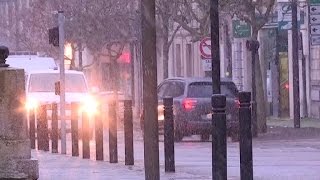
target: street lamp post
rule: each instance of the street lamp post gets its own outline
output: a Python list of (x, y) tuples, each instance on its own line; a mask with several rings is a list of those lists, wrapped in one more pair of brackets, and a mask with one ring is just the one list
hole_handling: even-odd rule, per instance
[(299, 62), (298, 58), (299, 54), (298, 41), (299, 35), (298, 31), (297, 8), (297, 0), (293, 0), (292, 3), (292, 60), (293, 86), (293, 91), (294, 119), (294, 127), (296, 128), (300, 128), (300, 105), (299, 86)]
[(65, 110), (65, 73), (64, 54), (64, 13), (63, 11), (59, 11), (58, 14), (59, 34), (59, 44), (60, 52), (59, 56), (60, 64), (60, 110), (61, 130), (61, 152), (62, 154), (66, 154), (66, 129)]
[(257, 111), (256, 92), (256, 65), (257, 61), (256, 56), (258, 52), (259, 46), (260, 46), (258, 41), (256, 40), (249, 40), (246, 42), (246, 46), (249, 51), (251, 51), (252, 65), (252, 81), (251, 106), (252, 125), (252, 133), (253, 137), (257, 137), (258, 133), (257, 118)]
[(220, 53), (219, 30), (219, 0), (210, 0), (210, 8), (211, 30), (211, 43), (212, 65), (212, 85), (213, 91), (212, 102), (212, 108), (213, 112), (212, 117), (212, 179), (218, 180), (227, 179), (227, 156), (226, 133), (226, 116), (225, 112), (226, 102), (226, 97), (223, 95), (221, 95), (221, 91), (220, 84), (221, 86), (220, 77)]

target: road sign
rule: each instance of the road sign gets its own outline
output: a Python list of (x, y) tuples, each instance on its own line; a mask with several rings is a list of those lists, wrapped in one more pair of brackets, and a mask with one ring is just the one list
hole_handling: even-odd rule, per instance
[(320, 0), (310, 0), (309, 13), (309, 25), (311, 37), (310, 36), (310, 41), (311, 45), (320, 45)]
[(200, 43), (200, 50), (201, 56), (203, 56), (205, 58), (211, 58), (211, 38), (209, 37), (205, 37), (207, 38), (202, 39)]
[(312, 25), (310, 26), (311, 34), (312, 35), (320, 35), (320, 25)]
[(237, 20), (233, 20), (232, 22), (233, 30), (233, 34), (234, 38), (246, 38), (251, 36), (251, 26), (247, 23), (243, 21)]
[(316, 15), (310, 15), (310, 23), (313, 24), (320, 24), (320, 14)]
[(212, 69), (212, 60), (210, 59), (202, 59), (202, 65), (203, 71), (211, 71)]
[(320, 0), (310, 0), (310, 3), (311, 5), (316, 4), (320, 4)]
[(320, 6), (318, 5), (311, 5), (310, 8), (310, 14), (320, 14)]
[[(292, 28), (292, 12), (291, 3), (285, 2), (280, 2), (282, 3), (278, 3), (278, 28), (281, 30), (288, 30)], [(299, 27), (302, 22), (299, 21), (302, 21), (300, 13), (301, 13), (299, 9), (298, 10), (298, 25)]]
[(313, 35), (315, 36), (311, 36), (311, 45), (320, 45), (320, 36), (319, 36)]

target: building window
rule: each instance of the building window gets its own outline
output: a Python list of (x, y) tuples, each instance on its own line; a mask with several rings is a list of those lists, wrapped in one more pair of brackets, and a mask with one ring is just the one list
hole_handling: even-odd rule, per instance
[(188, 77), (192, 77), (193, 75), (194, 64), (193, 51), (192, 46), (191, 44), (187, 44), (186, 47), (186, 72), (187, 70), (186, 74)]
[(175, 57), (176, 65), (176, 76), (182, 76), (182, 72), (181, 74), (182, 70), (181, 57), (181, 46), (180, 44), (176, 44), (176, 59)]

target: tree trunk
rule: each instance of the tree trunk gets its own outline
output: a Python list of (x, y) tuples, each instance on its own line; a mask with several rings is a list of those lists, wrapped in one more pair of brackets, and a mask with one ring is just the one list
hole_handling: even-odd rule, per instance
[[(262, 74), (263, 63), (261, 62), (259, 57), (259, 53), (257, 53), (256, 56), (256, 61), (255, 66), (256, 76), (255, 80), (256, 88), (256, 93), (257, 113), (257, 118), (258, 132), (261, 133), (265, 133), (267, 129), (266, 122), (266, 106), (265, 91), (263, 83)], [(253, 39), (257, 40), (258, 35), (258, 31), (254, 31), (252, 37)]]

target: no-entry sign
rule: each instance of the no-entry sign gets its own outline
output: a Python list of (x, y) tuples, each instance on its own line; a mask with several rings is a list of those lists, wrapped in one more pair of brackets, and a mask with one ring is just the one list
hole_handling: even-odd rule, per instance
[(205, 58), (211, 58), (211, 41), (210, 37), (205, 37), (207, 38), (202, 39), (200, 43), (200, 50), (201, 56), (203, 56)]

